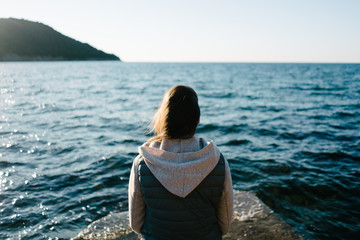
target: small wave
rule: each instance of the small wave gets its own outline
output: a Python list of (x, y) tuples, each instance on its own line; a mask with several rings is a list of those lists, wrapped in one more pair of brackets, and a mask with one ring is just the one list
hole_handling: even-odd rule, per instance
[(279, 135), (279, 137), (283, 139), (289, 139), (302, 140), (306, 138), (307, 137), (305, 133), (300, 132), (294, 133), (286, 132)]
[(201, 94), (202, 97), (209, 98), (218, 98), (222, 99), (231, 98), (235, 97), (237, 95), (234, 93), (229, 93), (217, 92), (213, 92), (215, 93), (205, 94)]
[(221, 127), (215, 124), (201, 124), (201, 122), (198, 126), (197, 131), (200, 132), (206, 132), (218, 129)]
[(6, 144), (2, 146), (0, 146), (0, 149), (3, 149), (7, 151), (18, 152), (20, 150), (22, 150), (22, 148), (20, 144), (16, 143), (9, 143), (7, 144)]
[(274, 175), (288, 174), (292, 172), (292, 167), (284, 163), (279, 163), (275, 165), (260, 165), (259, 168), (262, 172), (267, 174)]
[(109, 177), (102, 176), (102, 181), (100, 182), (95, 182), (95, 183), (92, 188), (93, 188), (92, 192), (99, 191), (100, 189), (107, 188), (111, 188), (119, 185), (123, 183), (121, 182), (128, 182), (129, 179), (124, 177), (120, 177), (120, 175), (113, 175), (111, 176), (107, 176)]
[(116, 99), (111, 101), (110, 103), (113, 104), (119, 103), (123, 103), (129, 101), (129, 99), (124, 97), (120, 97)]
[(316, 161), (326, 160), (335, 160), (333, 161), (342, 160), (346, 160), (360, 161), (360, 157), (358, 156), (353, 156), (340, 151), (336, 152), (317, 152), (303, 151), (296, 154), (298, 159), (303, 157), (312, 159)]
[(333, 92), (325, 91), (327, 92), (320, 91), (316, 91), (318, 92), (313, 92), (309, 94), (312, 96), (324, 96), (329, 95), (342, 97), (343, 95), (343, 93), (341, 92)]
[(71, 146), (62, 148), (58, 147), (51, 150), (51, 153), (54, 155), (60, 155), (69, 153), (75, 150), (76, 148), (74, 146)]
[(328, 131), (311, 131), (311, 132), (307, 134), (310, 138), (311, 137), (318, 139), (324, 139), (333, 140), (334, 138), (334, 134), (333, 136), (332, 132)]
[(95, 139), (99, 142), (102, 142), (110, 139), (110, 137), (109, 136), (101, 135), (99, 136)]
[[(71, 131), (79, 129), (88, 128), (96, 128), (97, 126), (89, 124), (85, 124), (71, 125), (69, 124), (65, 126), (61, 126), (62, 129), (58, 129), (61, 131), (62, 130), (66, 132), (67, 131)], [(50, 128), (59, 128), (57, 127), (59, 126), (55, 125)]]
[(10, 134), (13, 132), (11, 131), (2, 131), (1, 133), (0, 131), (0, 135), (5, 135)]
[(242, 182), (245, 184), (250, 182), (254, 182), (255, 183), (258, 179), (263, 177), (260, 171), (256, 171), (252, 169), (248, 169), (244, 167), (241, 168), (243, 169), (232, 169), (232, 175), (233, 181), (238, 182)]
[(82, 114), (80, 115), (76, 115), (71, 118), (73, 119), (89, 119), (93, 117), (92, 115), (86, 114)]
[(316, 86), (314, 87), (310, 90), (319, 91), (342, 91), (347, 89), (343, 87), (326, 87)]
[(230, 146), (234, 146), (243, 145), (251, 143), (251, 141), (250, 140), (242, 139), (240, 140), (231, 140), (221, 145)]
[(342, 130), (347, 129), (349, 129), (347, 127), (343, 125), (339, 125), (329, 124), (329, 126), (333, 128)]
[(354, 141), (354, 142), (360, 139), (360, 137), (359, 136), (343, 135), (336, 135), (335, 138), (337, 141), (347, 141), (349, 142), (352, 141), (350, 142)]
[(310, 132), (288, 132), (282, 133), (277, 137), (280, 139), (302, 140), (308, 138), (323, 139), (332, 140), (334, 139), (334, 135), (332, 132), (328, 131), (312, 131)]
[(352, 112), (336, 112), (333, 116), (333, 118), (344, 118), (351, 117), (355, 117), (358, 115)]
[(18, 162), (12, 162), (4, 161), (0, 161), (0, 168), (7, 168), (15, 166), (19, 166), (26, 165), (26, 164)]
[(116, 124), (114, 123), (119, 123), (121, 122), (120, 118), (116, 117), (110, 118), (112, 117), (100, 117), (100, 121), (102, 121), (104, 123), (112, 123)]
[(227, 134), (228, 133), (237, 133), (243, 131), (243, 130), (248, 128), (248, 125), (246, 124), (236, 124), (228, 126), (224, 126), (215, 124), (202, 124), (200, 123), (197, 129), (197, 132), (200, 133), (204, 133), (214, 131), (220, 131)]
[(273, 130), (262, 128), (258, 129), (254, 129), (254, 131), (256, 135), (265, 136), (272, 136), (277, 135), (277, 132)]
[(122, 140), (121, 143), (134, 143), (138, 145), (142, 144), (143, 143), (137, 140), (131, 139), (124, 139), (126, 140)]

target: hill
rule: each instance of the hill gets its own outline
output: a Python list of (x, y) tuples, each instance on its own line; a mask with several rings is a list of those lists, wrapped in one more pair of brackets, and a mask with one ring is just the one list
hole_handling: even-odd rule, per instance
[(34, 22), (26, 20), (13, 18), (3, 19), (0, 18), (0, 61), (16, 61), (61, 60), (120, 60), (118, 57), (112, 54), (108, 54), (91, 46), (86, 43), (79, 42), (56, 31), (52, 28), (39, 22)]

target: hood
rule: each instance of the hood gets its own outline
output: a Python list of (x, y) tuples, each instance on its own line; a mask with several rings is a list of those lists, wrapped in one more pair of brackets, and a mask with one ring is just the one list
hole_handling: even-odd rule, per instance
[(139, 152), (144, 158), (145, 163), (153, 174), (168, 191), (180, 197), (185, 197), (197, 187), (202, 181), (214, 168), (217, 164), (220, 157), (220, 152), (216, 145), (212, 142), (208, 142), (201, 138), (194, 137), (189, 139), (165, 139), (159, 142), (146, 143), (139, 148)]

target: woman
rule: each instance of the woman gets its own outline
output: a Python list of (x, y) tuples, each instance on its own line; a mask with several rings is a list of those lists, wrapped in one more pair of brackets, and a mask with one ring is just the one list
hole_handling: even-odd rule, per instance
[(191, 87), (179, 85), (172, 88), (166, 93), (160, 106), (153, 119), (153, 130), (156, 135), (139, 148), (139, 155), (134, 161), (131, 171), (129, 185), (129, 219), (131, 228), (145, 239), (220, 239), (228, 231), (232, 216), (232, 181), (228, 163), (213, 142), (209, 142), (195, 136), (195, 132), (200, 119), (200, 111), (196, 92)]

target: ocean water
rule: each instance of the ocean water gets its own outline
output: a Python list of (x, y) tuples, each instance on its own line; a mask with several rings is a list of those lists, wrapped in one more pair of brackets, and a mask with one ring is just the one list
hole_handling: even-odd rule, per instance
[(306, 239), (358, 239), (360, 232), (360, 64), (285, 64), (225, 63), (141, 63), (95, 62), (16, 62), (0, 63), (0, 239), (68, 239), (75, 236), (90, 223), (111, 213), (127, 211), (127, 185), (132, 160), (137, 154), (137, 147), (147, 140), (146, 129), (165, 91), (176, 84), (190, 85), (197, 91), (202, 114), (197, 134), (215, 142), (229, 161), (235, 190), (251, 191), (293, 228)]

